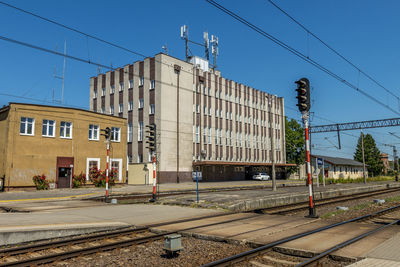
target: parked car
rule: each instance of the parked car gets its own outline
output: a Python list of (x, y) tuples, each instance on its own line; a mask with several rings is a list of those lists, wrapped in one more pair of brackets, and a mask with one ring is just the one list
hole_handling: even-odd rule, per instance
[(268, 174), (264, 173), (258, 173), (254, 175), (253, 176), (253, 180), (269, 180), (270, 178), (270, 176)]

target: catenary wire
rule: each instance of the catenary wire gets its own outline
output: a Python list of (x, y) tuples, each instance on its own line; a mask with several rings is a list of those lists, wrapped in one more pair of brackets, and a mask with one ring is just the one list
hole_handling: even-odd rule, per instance
[(240, 16), (226, 8), (212, 0), (205, 0), (212, 5), (251, 29), (274, 42), (276, 44), (287, 50), (301, 59), (314, 66), (327, 74), (363, 95), (378, 104), (382, 106), (396, 114), (400, 115), (400, 113), (393, 109), (388, 105), (385, 104), (376, 98), (370, 95), (363, 90), (344, 79), (342, 77), (328, 69), (314, 60), (308, 57), (299, 51), (286, 44), (270, 34), (269, 34), (257, 26), (256, 26)]
[(301, 23), (271, 0), (266, 0), (281, 12), (289, 18), (298, 25), (309, 34), (319, 41), (320, 42), (326, 47), (346, 62), (354, 68), (360, 73), (362, 74), (378, 86), (383, 89), (388, 93), (395, 97), (398, 101), (400, 98), (395, 94), (380, 83), (376, 80), (345, 57), (331, 46), (324, 41), (315, 34), (312, 32)]

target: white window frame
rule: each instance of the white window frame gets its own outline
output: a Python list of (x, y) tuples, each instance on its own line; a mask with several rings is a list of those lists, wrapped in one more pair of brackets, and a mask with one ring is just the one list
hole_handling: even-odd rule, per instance
[(94, 89), (93, 93), (94, 92), (93, 98), (96, 99), (97, 97), (97, 89)]
[(119, 162), (119, 168), (118, 177), (118, 181), (121, 182), (122, 180), (122, 166), (123, 160), (120, 158), (111, 158), (110, 161), (110, 171), (112, 168), (112, 162)]
[[(43, 119), (42, 126), (42, 136), (45, 137), (55, 137), (56, 123), (56, 121), (55, 120)], [(53, 129), (53, 135), (49, 135), (48, 132), (49, 132), (50, 126), (49, 121), (50, 123), (51, 121), (55, 124), (52, 125)], [(45, 127), (45, 125), (44, 121), (45, 121), (49, 122), (46, 124), (46, 134), (43, 134), (43, 127)]]
[(121, 82), (119, 84), (119, 90), (121, 93), (124, 89), (124, 84), (125, 83)]
[(105, 114), (105, 107), (101, 107), (101, 113), (104, 114)]
[(144, 98), (139, 98), (138, 102), (139, 100), (138, 109), (142, 109), (144, 106)]
[(123, 103), (120, 103), (119, 106), (119, 113), (123, 113)]
[(138, 141), (143, 141), (143, 121), (139, 121), (138, 124)]
[[(65, 121), (61, 121), (60, 124), (60, 138), (68, 139), (72, 139), (72, 135), (73, 123), (71, 122)], [(70, 128), (70, 135), (69, 137), (65, 136), (66, 134), (66, 129), (69, 128)], [(61, 135), (61, 129), (64, 128), (64, 136)], [(67, 125), (61, 125), (64, 123), (69, 123), (70, 125), (68, 128)]]
[(150, 115), (154, 115), (155, 113), (155, 104), (150, 104), (149, 109), (149, 113)]
[(205, 127), (203, 127), (203, 144), (207, 144), (207, 128)]
[(111, 90), (110, 94), (114, 94), (115, 92), (115, 86), (113, 85), (111, 85)]
[(89, 178), (89, 162), (92, 161), (97, 161), (98, 168), (100, 171), (100, 158), (87, 158), (86, 169), (86, 179), (88, 182)]
[(144, 78), (142, 75), (139, 79), (139, 86), (143, 86), (144, 84)]
[(111, 115), (115, 114), (114, 113), (114, 105), (110, 105), (110, 109), (109, 110)]
[[(99, 139), (99, 125), (93, 124), (89, 124), (89, 135), (88, 139), (91, 140), (98, 141)], [(92, 131), (92, 138), (90, 138), (90, 132)], [(94, 134), (95, 132), (96, 134), (96, 138), (93, 138)], [(93, 126), (93, 127), (91, 131), (91, 126)]]
[(128, 104), (128, 111), (132, 111), (133, 109), (133, 101), (129, 101)]
[(133, 140), (133, 125), (132, 123), (128, 123), (127, 132), (127, 142), (132, 142)]
[(197, 125), (196, 128), (196, 143), (200, 143), (200, 126)]
[[(119, 127), (111, 127), (110, 141), (115, 142), (120, 142), (121, 136), (121, 128)], [(118, 137), (119, 138), (115, 139), (116, 132)]]
[[(21, 117), (20, 120), (20, 135), (23, 135), (34, 136), (35, 130), (35, 119), (33, 118), (24, 117)], [(30, 123), (32, 124), (32, 131), (31, 133), (27, 133), (28, 125)], [(24, 131), (25, 132), (21, 133), (21, 123), (23, 123), (24, 123)], [(32, 119), (32, 122), (27, 122), (29, 121), (27, 120)], [(26, 120), (23, 122), (22, 121), (23, 118)]]
[(102, 96), (105, 96), (106, 94), (106, 88), (102, 88)]
[(155, 80), (151, 80), (150, 83), (150, 90), (153, 89), (155, 89)]
[(211, 144), (212, 142), (212, 131), (210, 126), (208, 129), (208, 144)]
[(129, 88), (133, 88), (133, 79), (132, 79), (130, 80), (129, 81)]

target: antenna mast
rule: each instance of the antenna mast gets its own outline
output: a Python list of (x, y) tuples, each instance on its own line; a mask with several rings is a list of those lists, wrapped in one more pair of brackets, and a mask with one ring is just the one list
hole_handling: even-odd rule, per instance
[(189, 40), (188, 35), (189, 37), (189, 30), (187, 26), (186, 25), (182, 25), (184, 26), (181, 26), (181, 39), (185, 40), (185, 49), (186, 61), (190, 60), (189, 59), (189, 49), (188, 44)]
[(208, 32), (204, 32), (203, 35), (204, 42), (205, 52), (205, 57), (207, 60), (208, 62), (209, 60), (209, 39)]
[(213, 62), (213, 69), (214, 71), (217, 67), (217, 57), (219, 53), (218, 46), (218, 37), (213, 35), (211, 35), (211, 44), (212, 48)]

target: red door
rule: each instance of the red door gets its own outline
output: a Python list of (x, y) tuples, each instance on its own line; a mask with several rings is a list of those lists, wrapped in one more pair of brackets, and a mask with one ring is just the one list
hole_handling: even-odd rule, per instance
[(74, 165), (74, 158), (72, 157), (57, 157), (57, 167), (56, 165), (57, 179), (56, 177), (57, 188), (71, 188)]

